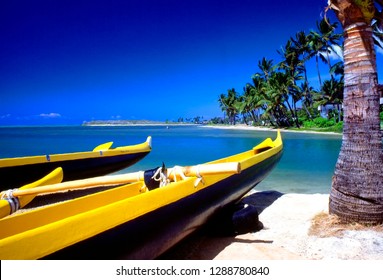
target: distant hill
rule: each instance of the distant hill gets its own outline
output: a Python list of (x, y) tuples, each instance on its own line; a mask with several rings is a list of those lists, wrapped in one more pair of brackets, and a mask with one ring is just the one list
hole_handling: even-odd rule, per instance
[(146, 120), (94, 120), (92, 121), (84, 121), (82, 125), (85, 126), (125, 126), (144, 125), (192, 125), (189, 123), (167, 122), (156, 121)]

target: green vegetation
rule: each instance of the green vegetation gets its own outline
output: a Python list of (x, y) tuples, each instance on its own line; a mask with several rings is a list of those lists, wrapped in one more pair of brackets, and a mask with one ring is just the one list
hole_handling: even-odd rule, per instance
[(308, 129), (320, 131), (332, 132), (336, 132), (341, 133), (343, 129), (343, 122), (337, 122), (331, 119), (330, 120), (325, 118), (319, 117), (312, 120), (307, 121), (303, 122), (303, 128)]
[[(291, 128), (318, 129), (342, 132), (342, 108), (344, 83), (343, 70), (343, 61), (339, 58), (334, 60), (335, 48), (340, 49), (342, 38), (341, 33), (336, 33), (337, 23), (331, 23), (323, 19), (317, 23), (317, 30), (312, 30), (307, 34), (303, 31), (299, 32), (288, 40), (283, 48), (277, 51), (281, 57), (281, 61), (275, 64), (273, 60), (269, 60), (264, 57), (258, 63), (259, 71), (252, 76), (252, 82), (245, 85), (241, 94), (233, 88), (228, 90), (226, 94), (221, 94), (218, 99), (221, 110), (226, 114), (222, 123), (234, 124), (238, 122), (247, 124)], [(307, 76), (306, 62), (313, 59), (315, 61), (319, 84), (319, 88), (315, 89), (310, 83)], [(325, 63), (328, 67), (328, 72), (324, 76), (319, 70), (319, 63)], [(322, 80), (326, 75), (330, 79)]]

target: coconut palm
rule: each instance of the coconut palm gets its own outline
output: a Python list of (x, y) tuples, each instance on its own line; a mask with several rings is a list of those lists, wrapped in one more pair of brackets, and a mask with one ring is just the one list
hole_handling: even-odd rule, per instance
[(322, 20), (317, 22), (317, 31), (311, 30), (308, 36), (310, 51), (311, 49), (311, 57), (315, 57), (319, 83), (320, 87), (322, 87), (322, 81), (320, 72), (319, 67), (319, 59), (328, 65), (331, 70), (330, 52), (337, 53), (334, 48), (335, 46), (339, 46), (339, 41), (342, 35), (335, 32), (338, 24), (336, 23), (331, 24), (328, 19), (323, 18)]
[(379, 108), (379, 97), (377, 80), (376, 59), (374, 47), (373, 32), (371, 25), (377, 16), (381, 21), (381, 13), (376, 10), (374, 3), (382, 9), (382, 1), (364, 0), (329, 0), (329, 6), (335, 13), (342, 25), (344, 32), (344, 128), (341, 148), (332, 182), (329, 205), (329, 211), (347, 222), (360, 222), (366, 224), (372, 224), (383, 223), (383, 154), (382, 135), (380, 131)]
[(304, 71), (304, 60), (300, 59), (300, 51), (295, 45), (292, 40), (288, 40), (284, 48), (283, 48), (277, 52), (282, 56), (283, 60), (278, 64), (279, 69), (284, 70), (286, 75), (285, 79), (288, 84), (288, 94), (285, 98), (287, 103), (290, 109), (289, 100), (289, 95), (292, 100), (293, 110), (291, 110), (292, 117), (297, 127), (299, 127), (296, 104), (301, 98), (299, 89), (297, 85), (297, 81), (302, 79), (301, 73), (305, 72)]
[(265, 92), (266, 93), (266, 97), (270, 102), (270, 106), (273, 112), (273, 114), (276, 119), (278, 126), (291, 126), (290, 120), (287, 115), (287, 111), (286, 104), (293, 118), (295, 116), (291, 105), (289, 101), (289, 89), (293, 84), (292, 78), (288, 74), (281, 72), (273, 72), (267, 84), (267, 88)]
[(317, 26), (318, 32), (312, 31), (311, 31), (314, 36), (318, 36), (320, 40), (322, 43), (322, 55), (323, 57), (324, 55), (326, 64), (328, 64), (331, 73), (331, 67), (332, 67), (330, 59), (330, 53), (332, 52), (336, 54), (338, 54), (337, 53), (334, 47), (339, 46), (339, 41), (342, 36), (341, 34), (335, 32), (336, 28), (338, 27), (338, 23), (334, 22), (336, 23), (331, 24), (328, 19), (324, 18), (321, 21), (317, 22)]
[(253, 110), (255, 113), (257, 119), (259, 122), (260, 116), (260, 111), (263, 111), (264, 118), (269, 119), (270, 123), (274, 126), (274, 119), (273, 115), (269, 113), (268, 108), (269, 106), (270, 108), (271, 101), (267, 99), (266, 88), (266, 80), (259, 75), (260, 74), (256, 74), (252, 76), (253, 85), (250, 85), (250, 90), (252, 98), (252, 104)]
[(223, 94), (220, 95), (218, 100), (220, 104), (221, 110), (225, 112), (227, 114), (229, 121), (230, 124), (234, 124), (235, 125), (238, 112), (238, 106), (239, 98), (238, 94), (235, 90), (234, 88), (228, 90), (227, 95)]
[(290, 40), (294, 43), (294, 47), (296, 50), (302, 62), (302, 69), (304, 73), (304, 78), (306, 83), (308, 84), (308, 79), (307, 74), (306, 63), (310, 58), (310, 45), (309, 36), (306, 35), (304, 31), (299, 31), (301, 32), (296, 33), (295, 38), (290, 37)]
[(319, 101), (318, 100), (318, 105), (323, 105), (321, 106), (330, 105), (336, 107), (338, 116), (338, 121), (341, 121), (341, 105), (343, 101), (343, 97), (344, 83), (342, 79), (340, 80), (336, 80), (335, 78), (331, 78), (331, 79), (324, 81), (321, 90), (321, 95)]
[(322, 59), (320, 60), (325, 61), (325, 57), (324, 59), (322, 52), (323, 48), (323, 43), (320, 39), (320, 36), (317, 34), (311, 31), (309, 35), (308, 36), (309, 40), (310, 52), (310, 57), (315, 57), (316, 66), (319, 84), (320, 88), (322, 86), (322, 82), (321, 75), (319, 67), (319, 59)]
[[(257, 105), (257, 101), (256, 99), (257, 97), (255, 89), (254, 91), (254, 86), (249, 83), (247, 83), (244, 88), (244, 93), (242, 97), (243, 106), (243, 110), (246, 115), (250, 116), (251, 119), (253, 123), (257, 123), (259, 121), (257, 112), (259, 108)], [(244, 116), (244, 120), (247, 125), (246, 118)]]
[(273, 60), (269, 60), (264, 57), (258, 62), (258, 66), (261, 71), (261, 73), (259, 75), (267, 82), (270, 76), (274, 71), (276, 67), (273, 63)]

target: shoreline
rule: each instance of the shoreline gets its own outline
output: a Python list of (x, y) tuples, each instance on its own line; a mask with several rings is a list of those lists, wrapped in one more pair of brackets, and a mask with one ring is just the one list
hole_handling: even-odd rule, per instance
[(93, 121), (84, 121), (81, 126), (190, 126), (197, 125), (192, 123), (174, 122), (151, 121), (149, 120), (105, 120), (107, 121), (100, 120), (97, 120)]
[(84, 126), (166, 126), (196, 126), (198, 125), (192, 124), (170, 124), (154, 123), (150, 124), (138, 123), (136, 124), (91, 124), (81, 125)]
[(215, 125), (205, 124), (183, 123), (176, 123), (172, 122), (168, 123), (164, 122), (138, 121), (97, 121), (93, 122), (84, 122), (81, 126), (102, 127), (113, 127), (117, 126), (130, 127), (137, 127), (154, 126), (163, 127), (186, 126), (194, 126), (204, 128), (222, 129), (231, 130), (242, 130), (265, 131), (278, 131), (296, 133), (306, 133), (317, 134), (338, 135), (342, 135), (342, 133), (334, 132), (319, 131), (307, 130), (293, 130), (281, 128), (274, 128), (258, 126), (250, 126), (242, 124), (232, 125)]
[(293, 130), (285, 129), (281, 128), (281, 129), (276, 128), (262, 127), (257, 126), (239, 125), (202, 125), (199, 127), (210, 128), (218, 129), (239, 130), (244, 130), (265, 131), (276, 131), (296, 133), (306, 133), (319, 134), (342, 135), (342, 133), (332, 132), (319, 131), (303, 130)]
[(177, 123), (168, 123), (170, 124), (162, 123), (139, 123), (133, 124), (135, 123), (114, 124), (110, 124), (104, 123), (106, 124), (82, 124), (82, 126), (95, 127), (125, 127), (150, 126), (161, 126), (165, 127), (172, 126), (198, 126), (195, 124)]

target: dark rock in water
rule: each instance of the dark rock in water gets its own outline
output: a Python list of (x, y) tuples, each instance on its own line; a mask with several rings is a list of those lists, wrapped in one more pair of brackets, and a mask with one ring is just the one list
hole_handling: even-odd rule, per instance
[(241, 202), (227, 207), (221, 211), (208, 223), (207, 228), (208, 233), (215, 235), (226, 236), (231, 236), (253, 232), (259, 231), (263, 228), (263, 224), (259, 221), (259, 217), (258, 212), (255, 206), (247, 204)]

